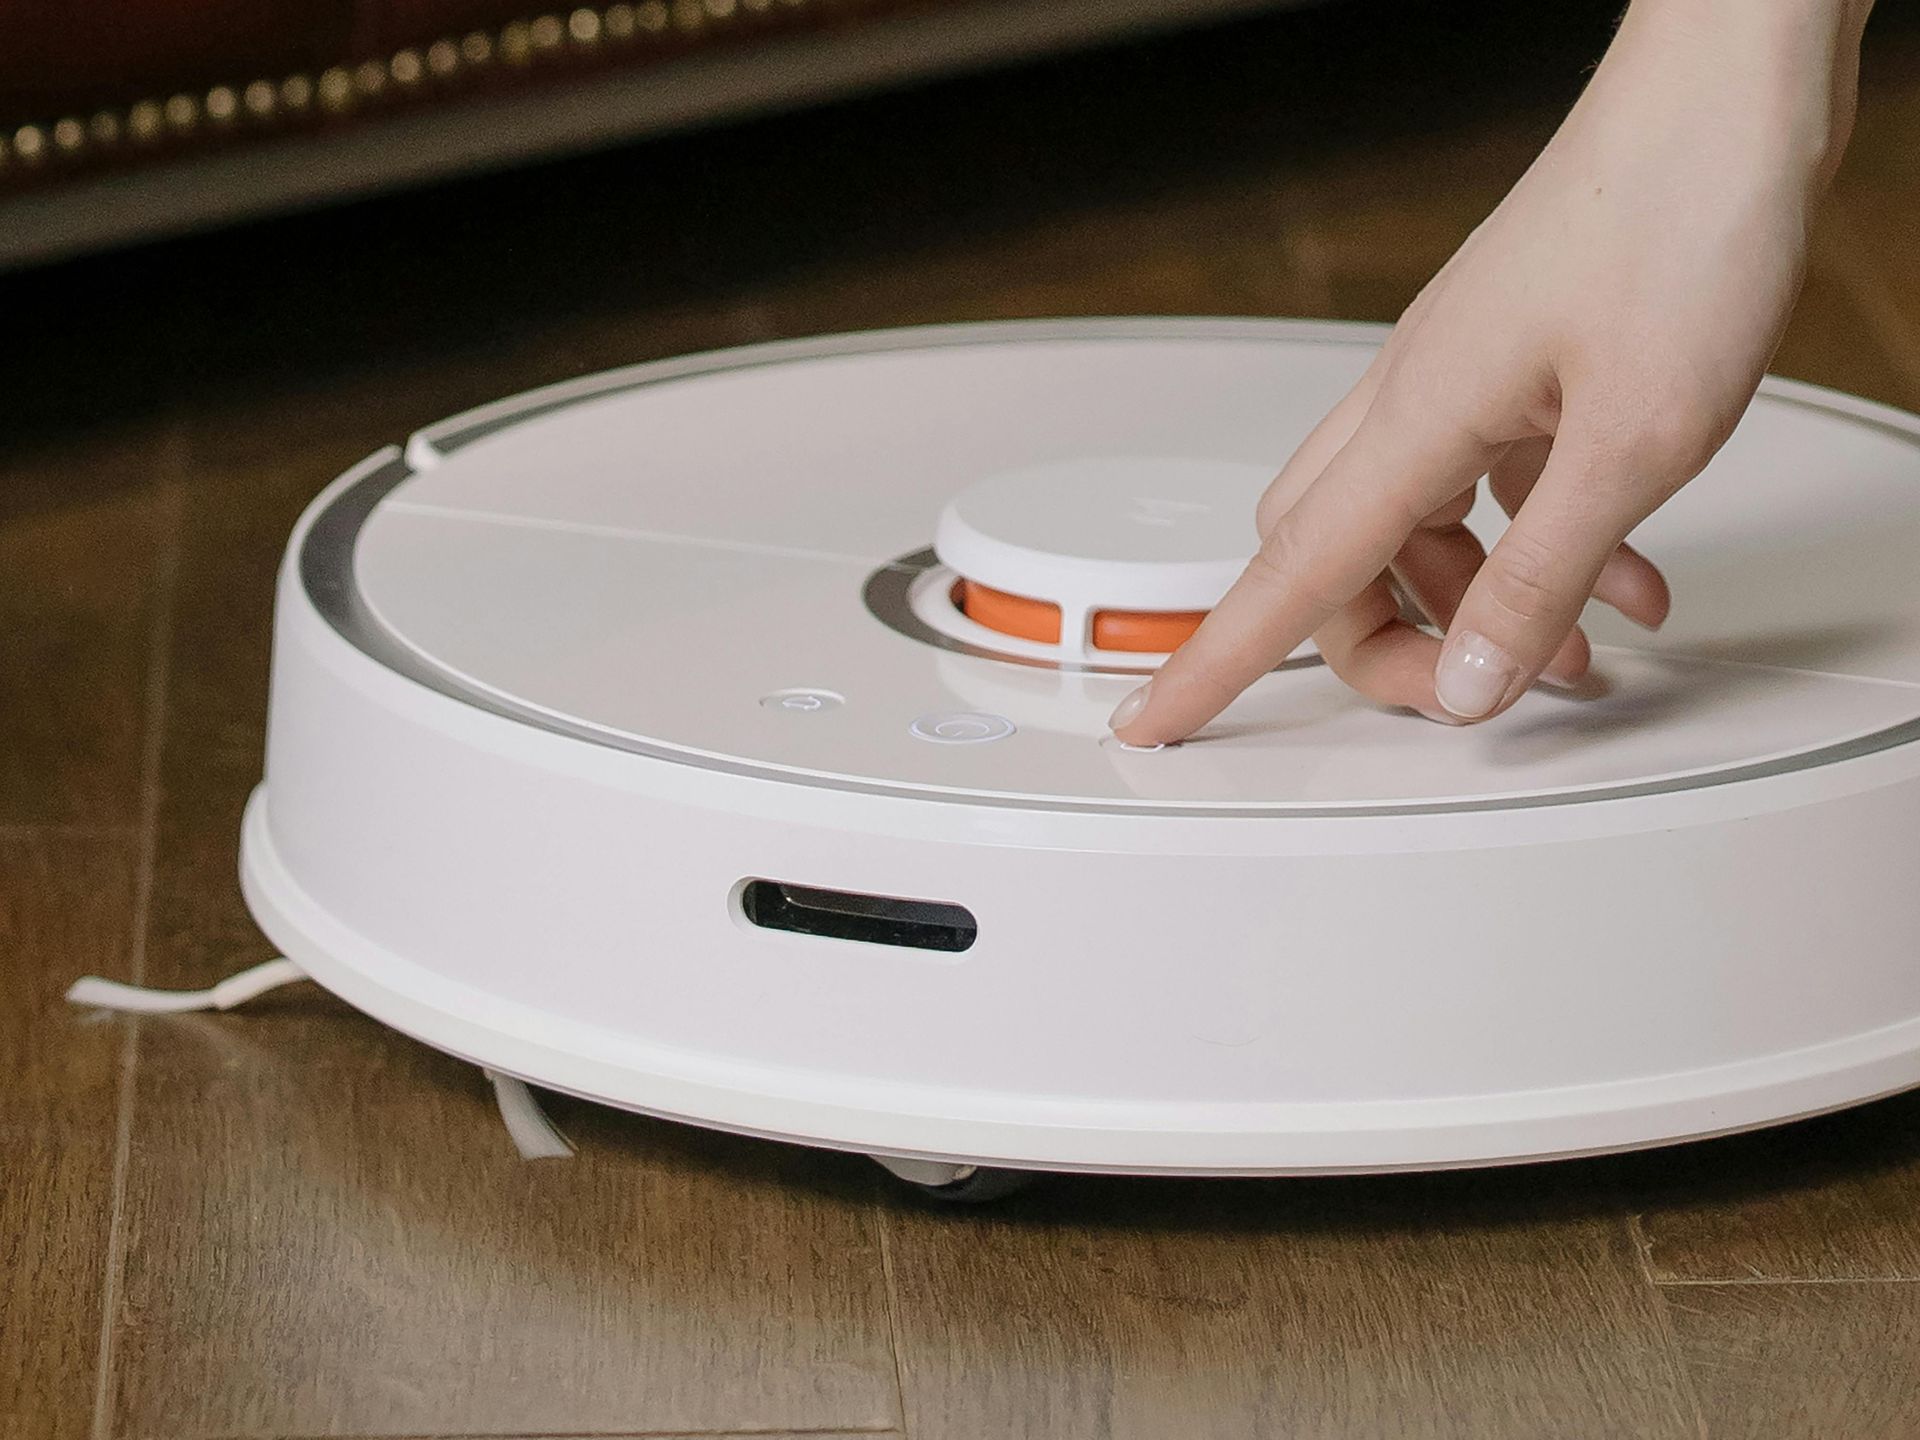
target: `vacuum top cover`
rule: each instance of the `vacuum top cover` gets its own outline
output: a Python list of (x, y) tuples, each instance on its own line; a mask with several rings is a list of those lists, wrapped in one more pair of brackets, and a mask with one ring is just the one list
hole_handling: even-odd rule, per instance
[[(1108, 735), (1106, 715), (1156, 662), (1157, 621), (1212, 605), (1256, 547), (1252, 508), (1273, 471), (1366, 366), (1374, 337), (1314, 328), (1180, 322), (1123, 327), (814, 342), (755, 360), (729, 355), (671, 377), (604, 389), (409, 448), (415, 472), (381, 497), (360, 527), (352, 556), (360, 611), (418, 672), (480, 704), (616, 747), (791, 781), (1082, 808), (1304, 813), (1567, 803), (1827, 763), (1920, 731), (1920, 446), (1863, 404), (1771, 380), (1720, 457), (1634, 537), (1673, 581), (1674, 618), (1655, 636), (1590, 606), (1595, 685), (1579, 697), (1540, 688), (1495, 722), (1461, 731), (1369, 705), (1305, 651), (1263, 680), (1190, 743), (1144, 754)], [(1506, 521), (1484, 498), (1468, 522), (1490, 546)], [(993, 620), (1014, 612), (1043, 617), (1037, 629)], [(967, 586), (1006, 604), (970, 608)]]

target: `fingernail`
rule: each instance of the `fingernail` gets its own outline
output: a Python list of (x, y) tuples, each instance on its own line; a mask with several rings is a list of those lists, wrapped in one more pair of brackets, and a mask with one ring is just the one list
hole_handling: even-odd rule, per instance
[(1459, 717), (1449, 714), (1442, 710), (1435, 710), (1424, 707), (1416, 707), (1416, 713), (1433, 722), (1452, 727), (1458, 727), (1462, 723)]
[(1477, 719), (1490, 713), (1502, 700), (1518, 675), (1518, 665), (1510, 654), (1478, 632), (1463, 631), (1444, 648), (1435, 673), (1435, 693), (1444, 709), (1463, 719)]
[(1117, 731), (1130, 723), (1140, 715), (1147, 702), (1151, 685), (1150, 680), (1133, 691), (1122, 700), (1109, 717), (1108, 725), (1111, 730)]

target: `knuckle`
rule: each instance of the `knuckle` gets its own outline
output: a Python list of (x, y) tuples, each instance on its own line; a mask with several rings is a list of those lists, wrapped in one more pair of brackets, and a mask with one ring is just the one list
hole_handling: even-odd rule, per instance
[(1702, 412), (1682, 399), (1670, 406), (1663, 405), (1640, 421), (1628, 434), (1624, 458), (1628, 464), (1630, 477), (1690, 475), (1703, 466), (1715, 447), (1709, 431), (1692, 417)]
[(1262, 606), (1271, 606), (1277, 598), (1287, 593), (1291, 583), (1291, 577), (1281, 562), (1276, 561), (1265, 543), (1248, 563), (1240, 583), (1259, 594)]
[(1730, 435), (1733, 422), (1725, 418), (1727, 407), (1708, 385), (1684, 370), (1656, 369), (1639, 377), (1631, 392), (1609, 396), (1589, 422), (1594, 441), (1589, 467), (1594, 479), (1642, 489), (1648, 480), (1678, 485), (1699, 472)]
[(1475, 488), (1469, 487), (1431, 511), (1423, 517), (1420, 528), (1441, 532), (1453, 532), (1462, 528), (1477, 498)]
[(1405, 430), (1414, 425), (1429, 421), (1448, 396), (1438, 366), (1424, 347), (1415, 347), (1402, 354), (1382, 378), (1369, 418), (1396, 430)]
[(1495, 562), (1487, 567), (1489, 598), (1516, 622), (1529, 625), (1551, 616), (1558, 607), (1558, 593), (1554, 584), (1554, 577), (1559, 568), (1556, 556), (1548, 546), (1518, 525), (1509, 530), (1496, 548)]
[(1281, 523), (1266, 534), (1248, 567), (1248, 578), (1266, 592), (1277, 598), (1284, 598), (1303, 605), (1312, 616), (1323, 616), (1331, 613), (1338, 605), (1314, 579), (1308, 556), (1294, 527)]
[(1404, 537), (1428, 526), (1430, 516), (1434, 513), (1429, 496), (1397, 486), (1379, 499), (1383, 510), (1382, 518), (1396, 536)]
[(1369, 674), (1367, 667), (1361, 662), (1359, 645), (1349, 637), (1342, 636), (1331, 639), (1315, 636), (1315, 646), (1322, 661), (1338, 680), (1356, 690), (1364, 690)]
[(1264, 533), (1251, 565), (1267, 578), (1278, 583), (1291, 582), (1304, 555), (1296, 525), (1282, 522)]
[(1380, 647), (1375, 643), (1399, 621), (1399, 604), (1385, 584), (1373, 587), (1347, 603), (1314, 632), (1314, 642), (1323, 661), (1340, 680), (1364, 691), (1376, 667), (1372, 662)]
[(1295, 497), (1288, 491), (1284, 491), (1277, 481), (1263, 493), (1256, 507), (1255, 518), (1257, 532), (1264, 537), (1274, 529), (1291, 508)]
[[(1436, 346), (1407, 354), (1385, 377), (1368, 418), (1384, 433), (1407, 438), (1427, 449), (1451, 453), (1464, 447), (1477, 452), (1497, 452), (1507, 441), (1513, 407), (1511, 379), (1504, 365), (1467, 371)], [(1429, 494), (1427, 508), (1434, 502)]]

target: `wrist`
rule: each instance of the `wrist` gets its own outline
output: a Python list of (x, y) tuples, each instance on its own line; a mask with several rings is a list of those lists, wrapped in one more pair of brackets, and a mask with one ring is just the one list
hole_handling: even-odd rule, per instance
[(1771, 150), (1774, 159), (1813, 193), (1825, 189), (1852, 133), (1857, 98), (1860, 36), (1873, 0), (1633, 0), (1595, 84), (1611, 66), (1698, 94), (1720, 97), (1736, 111), (1738, 124)]

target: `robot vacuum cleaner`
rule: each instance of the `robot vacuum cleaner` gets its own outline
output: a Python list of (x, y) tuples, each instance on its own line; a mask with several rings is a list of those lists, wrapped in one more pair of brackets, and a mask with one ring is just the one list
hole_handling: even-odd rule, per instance
[[(301, 519), (279, 585), (266, 777), (245, 818), (241, 877), (253, 915), (299, 969), (376, 1020), (500, 1074), (654, 1116), (868, 1154), (923, 1188), (980, 1195), (1025, 1169), (1261, 1176), (1467, 1166), (1643, 1147), (1804, 1117), (1920, 1084), (1920, 420), (1860, 400), (1771, 379), (1713, 467), (1636, 534), (1673, 581), (1675, 615), (1657, 636), (1593, 610), (1597, 694), (1535, 693), (1493, 723), (1459, 730), (1367, 704), (1304, 649), (1187, 743), (1149, 752), (1119, 745), (1104, 720), (1220, 596), (1255, 548), (1254, 501), (1298, 440), (1364, 369), (1382, 329), (1235, 319), (967, 325), (766, 345), (628, 369), (520, 396), (432, 426), (341, 475)], [(1486, 502), (1471, 521), (1491, 541), (1505, 522)]]

